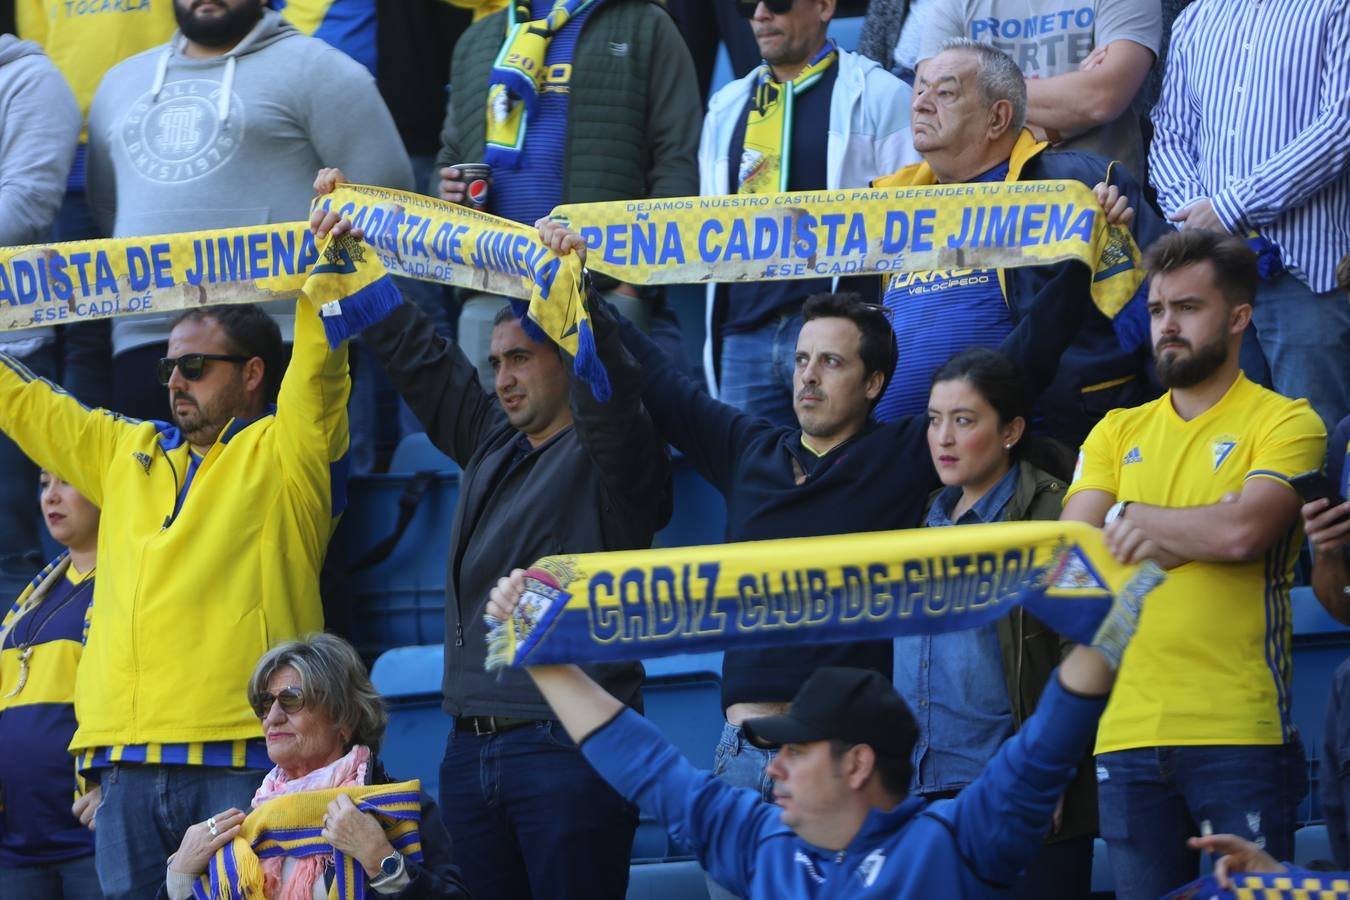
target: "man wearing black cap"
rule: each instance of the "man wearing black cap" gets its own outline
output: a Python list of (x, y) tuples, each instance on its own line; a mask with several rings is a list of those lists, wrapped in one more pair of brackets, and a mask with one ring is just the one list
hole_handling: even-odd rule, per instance
[[(782, 746), (770, 767), (777, 810), (759, 801), (758, 791), (733, 787), (690, 764), (649, 722), (625, 707), (574, 666), (535, 666), (529, 673), (591, 765), (624, 796), (643, 807), (690, 844), (701, 865), (715, 880), (750, 900), (790, 897), (909, 898), (980, 896), (1008, 888), (1035, 853), (1049, 824), (1055, 804), (1092, 740), (1123, 653), (1138, 623), (1139, 602), (1119, 598), (1090, 645), (1077, 646), (1056, 671), (1031, 718), (957, 798), (931, 803), (907, 795), (917, 724), (887, 678), (869, 669), (821, 667), (802, 685), (785, 714), (747, 720), (742, 726), (749, 739)], [(486, 612), (497, 619), (508, 619), (526, 590), (523, 570), (516, 570), (493, 589)]]

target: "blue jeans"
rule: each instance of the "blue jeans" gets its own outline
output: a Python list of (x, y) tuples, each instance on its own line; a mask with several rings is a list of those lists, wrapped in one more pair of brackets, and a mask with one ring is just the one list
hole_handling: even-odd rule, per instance
[[(38, 468), (9, 437), (0, 434), (0, 597), (6, 609), (39, 571), (45, 562), (39, 529), (41, 520), (39, 497)], [(56, 352), (50, 340), (33, 352), (21, 358), (21, 362), (37, 375), (50, 378), (55, 376)]]
[(102, 798), (96, 814), (95, 857), (100, 885), (106, 897), (133, 900), (155, 896), (165, 879), (167, 857), (176, 852), (187, 828), (232, 807), (246, 811), (266, 772), (256, 769), (238, 769), (177, 765), (118, 765), (101, 772)]
[(454, 842), (456, 859), (473, 896), (500, 900), (560, 900), (582, 897), (598, 900), (624, 900), (627, 890), (629, 863), (638, 812), (593, 770), (558, 722), (541, 722), (493, 735), (478, 736), (471, 731), (451, 730), (441, 768), (439, 798), (442, 816)]
[(1206, 746), (1141, 748), (1101, 754), (1097, 758), (1100, 833), (1107, 845), (1118, 900), (1152, 900), (1198, 877), (1200, 857), (1185, 845), (1186, 838), (1200, 834), (1202, 822), (1208, 821), (1214, 833), (1232, 833), (1263, 846), (1276, 860), (1292, 860), (1298, 806), (1307, 789), (1306, 764), (1301, 742), (1296, 737), (1290, 744), (1269, 746)]
[(799, 309), (783, 313), (752, 331), (725, 334), (722, 339), (720, 386), (720, 398), (724, 402), (754, 416), (767, 419), (777, 425), (795, 428), (798, 424), (793, 404), (793, 380), (796, 344), (803, 320)]
[(1344, 294), (1336, 290), (1318, 294), (1288, 272), (1275, 280), (1260, 283), (1253, 309), (1252, 326), (1244, 337), (1241, 359), (1242, 368), (1250, 379), (1289, 397), (1306, 398), (1323, 419), (1329, 433), (1342, 418), (1350, 413), (1350, 366), (1346, 362), (1346, 348), (1350, 346), (1350, 304)]
[(0, 867), (0, 900), (98, 900), (101, 896), (93, 855), (86, 855), (73, 859), (20, 868), (10, 868)]
[[(773, 781), (767, 773), (767, 768), (776, 755), (776, 751), (765, 750), (749, 742), (740, 727), (724, 721), (723, 731), (714, 755), (713, 774), (732, 785), (757, 791), (764, 802), (773, 803)], [(735, 900), (736, 896), (708, 876), (707, 884), (711, 900)]]
[(1347, 817), (1350, 810), (1350, 658), (1336, 669), (1326, 712), (1320, 770), (1319, 790), (1331, 849), (1339, 871), (1350, 869), (1350, 821)]

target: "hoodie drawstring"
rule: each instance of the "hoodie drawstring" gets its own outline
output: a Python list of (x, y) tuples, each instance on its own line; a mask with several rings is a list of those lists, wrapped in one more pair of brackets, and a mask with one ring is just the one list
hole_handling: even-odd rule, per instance
[(218, 120), (222, 126), (228, 123), (229, 117), (231, 96), (237, 61), (236, 55), (230, 54), (227, 58), (217, 106)]
[(173, 50), (172, 43), (169, 44), (161, 55), (158, 61), (154, 79), (151, 90), (151, 104), (157, 102), (159, 95), (163, 88), (167, 75), (168, 66)]

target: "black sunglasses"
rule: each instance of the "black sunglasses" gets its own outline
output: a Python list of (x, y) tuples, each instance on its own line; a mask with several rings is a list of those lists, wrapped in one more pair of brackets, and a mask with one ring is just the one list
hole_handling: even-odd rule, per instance
[(753, 18), (759, 3), (763, 2), (766, 7), (772, 14), (779, 15), (785, 14), (792, 9), (795, 0), (737, 0), (737, 9), (741, 16), (747, 19)]
[(176, 367), (186, 380), (194, 382), (203, 376), (206, 361), (212, 360), (242, 363), (252, 359), (251, 356), (219, 354), (189, 353), (176, 358), (161, 358), (157, 364), (157, 377), (162, 386), (167, 386)]
[(262, 719), (267, 716), (275, 702), (279, 702), (283, 711), (289, 714), (297, 712), (304, 707), (305, 699), (304, 692), (300, 687), (288, 686), (275, 693), (265, 691), (252, 698), (251, 703), (253, 709), (258, 718)]

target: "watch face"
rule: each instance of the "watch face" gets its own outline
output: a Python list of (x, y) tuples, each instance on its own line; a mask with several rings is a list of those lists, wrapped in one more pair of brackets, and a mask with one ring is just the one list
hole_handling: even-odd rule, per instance
[(392, 877), (398, 872), (401, 859), (397, 852), (384, 858), (381, 863), (381, 874)]

